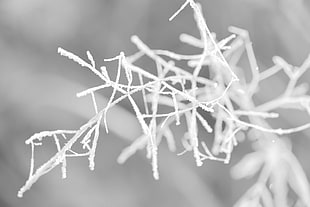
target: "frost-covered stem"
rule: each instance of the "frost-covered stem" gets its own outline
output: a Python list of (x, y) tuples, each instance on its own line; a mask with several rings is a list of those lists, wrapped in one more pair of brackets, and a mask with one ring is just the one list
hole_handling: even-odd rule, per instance
[[(191, 6), (194, 10), (195, 11), (195, 15), (197, 18), (197, 23), (201, 36), (204, 45), (203, 52), (196, 67), (195, 68), (193, 74), (193, 78), (191, 82), (192, 84), (192, 96), (196, 98), (196, 90), (197, 84), (196, 80), (202, 68), (202, 65), (208, 53), (207, 36), (206, 23), (205, 25), (204, 19), (202, 15), (202, 13), (199, 7), (191, 1), (190, 2)], [(198, 148), (199, 144), (198, 138), (197, 127), (197, 109), (194, 107), (192, 111), (191, 118), (190, 135), (191, 133), (193, 147), (194, 155), (196, 162), (197, 166), (201, 166), (202, 164), (201, 157), (200, 157)]]
[(236, 110), (234, 112), (235, 115), (242, 116), (258, 116), (264, 118), (278, 118), (279, 116), (279, 114), (278, 113), (268, 112), (252, 111)]
[(217, 54), (224, 65), (230, 72), (233, 80), (239, 80), (237, 76), (233, 71), (229, 65), (226, 60), (215, 41), (213, 37), (212, 39), (212, 35), (205, 21), (201, 11), (199, 7), (194, 1), (195, 0), (189, 0), (191, 6), (197, 16), (199, 23), (201, 27), (201, 31), (206, 32), (207, 36), (210, 37), (210, 40), (215, 49), (216, 53)]
[(253, 49), (251, 40), (250, 40), (248, 31), (239, 28), (233, 27), (232, 26), (228, 29), (232, 32), (239, 35), (240, 36), (244, 39), (246, 52), (248, 56), (248, 61), (249, 59), (250, 66), (252, 73), (252, 79), (249, 85), (248, 91), (248, 95), (251, 97), (255, 92), (258, 86), (260, 78), (259, 70), (255, 56)]
[(99, 135), (99, 131), (100, 125), (103, 115), (103, 113), (100, 113), (97, 121), (95, 126), (93, 144), (92, 142), (92, 146), (89, 153), (90, 154), (89, 157), (89, 166), (90, 170), (94, 170), (95, 164), (94, 160), (97, 146)]
[[(108, 133), (108, 127), (106, 118), (108, 109), (110, 108), (111, 103), (113, 100), (117, 91), (117, 87), (113, 87), (113, 91), (111, 96), (107, 104), (106, 109), (105, 111), (104, 109), (103, 119), (105, 127), (106, 132)], [(117, 56), (118, 62), (118, 66), (116, 78), (116, 81), (115, 82), (117, 86), (120, 80), (121, 69), (122, 65), (122, 61), (124, 57), (124, 53), (122, 51), (118, 57)]]
[(260, 83), (261, 81), (266, 79), (274, 75), (283, 69), (278, 65), (273, 65), (273, 66), (260, 73), (259, 78)]
[(94, 121), (90, 119), (90, 121), (81, 127), (79, 131), (77, 131), (75, 135), (71, 138), (63, 148), (58, 152), (48, 161), (42, 165), (30, 176), (29, 177), (24, 186), (20, 189), (18, 193), (18, 197), (22, 197), (25, 191), (29, 190), (34, 183), (43, 175), (47, 173), (54, 168), (64, 160), (65, 154), (80, 137), (87, 129), (90, 126), (88, 125)]
[[(171, 71), (177, 74), (179, 74), (183, 76), (188, 79), (192, 79), (193, 74), (190, 73), (183, 69), (173, 65), (165, 60), (159, 56), (153, 51), (145, 44), (140, 40), (138, 36), (132, 36), (131, 39), (132, 42), (136, 45), (138, 49), (144, 52), (145, 54), (146, 55), (152, 59), (157, 63), (161, 65)], [(207, 85), (214, 86), (216, 83), (214, 81), (206, 79), (207, 78), (197, 77), (197, 81)], [(152, 79), (157, 76), (150, 74), (144, 70), (139, 70), (139, 74), (140, 73), (151, 79)]]

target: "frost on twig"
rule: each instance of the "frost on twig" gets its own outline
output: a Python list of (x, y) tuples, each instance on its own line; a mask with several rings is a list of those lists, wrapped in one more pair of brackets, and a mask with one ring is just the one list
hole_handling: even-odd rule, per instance
[[(180, 155), (191, 151), (197, 166), (201, 166), (206, 159), (229, 163), (234, 148), (239, 142), (238, 133), (252, 129), (263, 147), (251, 154), (234, 168), (235, 177), (253, 176), (262, 165), (268, 166), (269, 159), (263, 159), (262, 150), (269, 153), (274, 142), (280, 143), (281, 135), (297, 132), (309, 128), (309, 123), (289, 129), (272, 129), (265, 119), (270, 118), (279, 118), (279, 114), (273, 110), (292, 104), (310, 113), (310, 98), (306, 95), (307, 86), (297, 84), (300, 77), (310, 67), (310, 57), (299, 67), (293, 67), (279, 57), (274, 57), (274, 66), (262, 72), (258, 71), (258, 66), (248, 31), (231, 26), (229, 30), (232, 34), (220, 41), (216, 40), (216, 35), (210, 31), (203, 16), (201, 6), (193, 0), (187, 0), (169, 20), (176, 19), (178, 14), (188, 5), (192, 8), (200, 37), (194, 37), (188, 34), (180, 34), (180, 41), (201, 49), (201, 53), (195, 54), (183, 54), (161, 49), (151, 49), (137, 36), (132, 36), (131, 40), (138, 50), (134, 55), (128, 56), (122, 51), (116, 56), (104, 60), (118, 62), (115, 80), (110, 77), (109, 70), (104, 66), (97, 68), (95, 61), (91, 53), (87, 51), (88, 62), (61, 48), (57, 49), (59, 54), (72, 60), (91, 72), (101, 79), (102, 84), (77, 93), (77, 97), (91, 95), (95, 114), (89, 121), (77, 130), (60, 130), (38, 133), (29, 138), (25, 143), (31, 145), (30, 175), (25, 185), (20, 189), (18, 196), (22, 197), (24, 192), (30, 188), (40, 177), (61, 164), (62, 178), (66, 177), (67, 158), (86, 156), (89, 160), (89, 167), (92, 171), (95, 166), (95, 157), (96, 149), (99, 138), (99, 126), (103, 121), (106, 132), (109, 132), (107, 114), (113, 106), (127, 98), (141, 127), (141, 135), (129, 146), (123, 150), (118, 159), (118, 163), (123, 163), (131, 156), (139, 150), (146, 149), (147, 158), (151, 159), (153, 177), (159, 180), (158, 148), (164, 137), (171, 151), (181, 151)], [(258, 91), (258, 85), (268, 78), (283, 70), (289, 78), (289, 83), (283, 94), (275, 99), (257, 106), (253, 103), (252, 96)], [(272, 159), (277, 165), (284, 159), (287, 166), (296, 168), (294, 172), (299, 174), (302, 180), (289, 180), (290, 185), (304, 203), (309, 202), (306, 198), (310, 190), (304, 186), (300, 186), (300, 190), (296, 190), (302, 181), (308, 183), (307, 179), (294, 156), (289, 150), (284, 150), (285, 157), (280, 157), (275, 153), (271, 154)], [(49, 137), (54, 139), (57, 151), (53, 157), (35, 170), (35, 147)], [(265, 196), (263, 202), (267, 205), (277, 192), (266, 190), (266, 183), (275, 168), (268, 169), (270, 172), (264, 181), (254, 186), (250, 193), (260, 193)], [(243, 54), (247, 55), (252, 75), (251, 80), (245, 80), (245, 75), (240, 71), (236, 73), (240, 59)], [(108, 88), (113, 89), (108, 102), (105, 106), (99, 106), (96, 101), (96, 94)], [(152, 73), (145, 70), (135, 62), (142, 58), (149, 58), (156, 64), (156, 72)], [(172, 123), (186, 128), (186, 132), (182, 139), (177, 139), (173, 134)], [(136, 94), (140, 94), (144, 103), (142, 108), (135, 99)], [(187, 61), (188, 68), (177, 67), (177, 61)], [(76, 145), (81, 145), (84, 151), (77, 152), (72, 149)], [(169, 111), (162, 112), (158, 106), (169, 107)], [(203, 70), (209, 70), (208, 77), (200, 75)], [(177, 150), (177, 142), (181, 143), (185, 149)], [(207, 139), (212, 139), (212, 146), (207, 146)], [(66, 143), (61, 146), (61, 138), (66, 138)], [(214, 121), (205, 118), (207, 114), (213, 117)], [(250, 163), (256, 155), (256, 162)], [(240, 172), (240, 168), (244, 167), (245, 171)]]

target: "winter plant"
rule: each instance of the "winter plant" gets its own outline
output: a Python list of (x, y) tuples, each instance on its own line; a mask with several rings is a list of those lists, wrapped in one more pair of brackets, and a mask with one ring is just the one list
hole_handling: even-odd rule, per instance
[[(307, 94), (307, 85), (297, 82), (310, 66), (310, 55), (300, 67), (292, 66), (280, 57), (273, 57), (274, 66), (263, 70), (258, 67), (249, 36), (248, 31), (234, 27), (228, 28), (232, 35), (220, 41), (216, 40), (215, 34), (210, 32), (204, 18), (199, 4), (192, 0), (187, 0), (169, 20), (173, 20), (186, 6), (190, 6), (193, 11), (195, 20), (200, 34), (200, 39), (187, 34), (180, 34), (180, 41), (202, 50), (199, 54), (184, 55), (165, 50), (152, 49), (136, 36), (132, 36), (131, 41), (136, 45), (138, 52), (132, 55), (128, 56), (121, 52), (115, 57), (104, 60), (107, 62), (116, 61), (118, 65), (116, 77), (112, 79), (109, 70), (105, 66), (97, 67), (91, 53), (87, 50), (87, 61), (62, 48), (58, 48), (58, 53), (72, 60), (90, 71), (103, 81), (101, 85), (89, 88), (77, 94), (78, 97), (91, 96), (95, 112), (94, 116), (77, 130), (67, 130), (45, 131), (35, 134), (25, 141), (31, 146), (31, 156), (29, 178), (17, 194), (20, 198), (43, 175), (61, 165), (62, 177), (66, 178), (66, 165), (68, 157), (88, 157), (90, 171), (95, 169), (95, 157), (100, 125), (103, 121), (107, 133), (109, 129), (106, 118), (111, 108), (126, 98), (130, 103), (140, 124), (143, 133), (129, 146), (123, 150), (118, 159), (118, 163), (123, 163), (138, 150), (145, 149), (150, 160), (154, 179), (159, 179), (158, 158), (158, 148), (164, 138), (172, 152), (176, 151), (176, 142), (180, 142), (184, 148), (180, 154), (191, 152), (197, 166), (202, 166), (205, 159), (229, 163), (234, 147), (245, 139), (252, 141), (254, 151), (242, 158), (232, 170), (232, 176), (237, 179), (257, 176), (257, 181), (240, 199), (235, 206), (262, 206), (310, 206), (310, 194), (309, 185), (306, 175), (291, 149), (291, 143), (283, 136), (310, 128), (310, 123), (288, 129), (272, 128), (268, 123), (267, 119), (274, 119), (280, 116), (275, 110), (281, 108), (289, 108), (306, 111), (310, 116), (310, 98)], [(284, 92), (272, 100), (258, 105), (254, 103), (253, 97), (258, 91), (258, 86), (270, 77), (284, 71), (289, 80)], [(34, 155), (36, 147), (42, 144), (42, 139), (53, 138), (57, 149), (57, 153), (41, 166), (35, 169), (35, 160)], [(150, 73), (135, 64), (140, 58), (148, 58), (155, 62), (157, 70)], [(96, 93), (100, 90), (113, 90), (106, 105), (102, 108), (96, 103)], [(238, 65), (241, 57), (246, 55), (250, 66), (251, 78), (245, 78), (245, 72)], [(186, 132), (182, 138), (176, 138), (171, 128), (174, 124), (186, 126)], [(134, 97), (137, 93), (143, 97), (144, 106), (139, 106)], [(180, 61), (188, 63), (186, 69), (177, 66)], [(164, 106), (170, 111), (161, 112), (158, 108)], [(207, 70), (209, 75), (201, 75), (202, 70)], [(78, 145), (82, 151), (75, 150)], [(297, 196), (292, 197), (290, 192)], [(211, 124), (210, 117), (214, 120)]]

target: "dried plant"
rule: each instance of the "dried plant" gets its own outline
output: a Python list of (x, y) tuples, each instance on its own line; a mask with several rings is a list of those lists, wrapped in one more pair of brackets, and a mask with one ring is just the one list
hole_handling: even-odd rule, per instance
[[(32, 153), (29, 177), (24, 186), (18, 191), (19, 198), (43, 175), (49, 172), (57, 166), (61, 164), (62, 178), (66, 178), (66, 163), (68, 157), (88, 157), (90, 170), (94, 170), (96, 149), (99, 136), (100, 122), (104, 123), (106, 132), (108, 132), (108, 124), (106, 118), (109, 109), (125, 99), (129, 100), (141, 127), (143, 133), (131, 145), (124, 149), (118, 159), (118, 163), (123, 163), (138, 150), (146, 148), (147, 156), (151, 160), (154, 179), (159, 179), (159, 173), (157, 159), (158, 147), (162, 139), (166, 139), (170, 151), (176, 151), (176, 140), (181, 142), (184, 147), (182, 154), (191, 151), (197, 166), (203, 165), (203, 161), (207, 159), (229, 163), (234, 147), (243, 140), (241, 138), (245, 133), (247, 138), (253, 142), (254, 152), (247, 155), (231, 170), (234, 178), (242, 178), (249, 177), (259, 174), (257, 181), (244, 195), (235, 206), (310, 206), (310, 193), (308, 180), (301, 166), (291, 150), (289, 140), (282, 136), (310, 128), (310, 123), (288, 129), (271, 128), (266, 120), (270, 118), (278, 118), (280, 114), (273, 112), (279, 108), (293, 108), (297, 110), (305, 110), (310, 116), (310, 98), (307, 94), (307, 88), (304, 83), (298, 85), (298, 81), (310, 66), (310, 55), (300, 67), (294, 67), (278, 56), (273, 58), (274, 66), (261, 72), (258, 67), (248, 32), (242, 29), (234, 27), (228, 28), (232, 35), (220, 41), (216, 40), (215, 34), (210, 32), (204, 18), (199, 4), (191, 0), (187, 0), (169, 20), (173, 20), (186, 6), (191, 6), (200, 34), (200, 38), (196, 38), (188, 34), (180, 34), (180, 41), (203, 50), (200, 54), (188, 55), (182, 55), (166, 50), (159, 50), (151, 49), (136, 36), (131, 37), (131, 41), (137, 46), (138, 52), (130, 56), (126, 56), (123, 51), (117, 56), (104, 61), (117, 61), (118, 65), (115, 80), (111, 79), (109, 71), (104, 65), (98, 69), (90, 52), (87, 51), (88, 62), (61, 48), (57, 49), (59, 54), (73, 60), (99, 77), (103, 83), (98, 86), (90, 88), (77, 94), (78, 98), (89, 94), (92, 98), (95, 114), (91, 119), (77, 130), (65, 130), (47, 131), (35, 134), (26, 140), (26, 144), (30, 144)], [(286, 90), (276, 98), (266, 103), (256, 106), (253, 100), (253, 95), (257, 94), (259, 83), (283, 70), (289, 79)], [(56, 154), (41, 166), (35, 169), (34, 152), (36, 146), (42, 144), (42, 139), (54, 138), (57, 149)], [(96, 92), (111, 88), (112, 93), (107, 104), (100, 110), (96, 100)], [(142, 58), (149, 58), (155, 62), (157, 71), (153, 73), (148, 72), (135, 64), (137, 60)], [(240, 58), (243, 54), (247, 55), (252, 76), (250, 80), (246, 80), (244, 73), (238, 66)], [(184, 119), (187, 130), (183, 137), (179, 140), (175, 138), (171, 128), (173, 124), (183, 124)], [(141, 108), (133, 97), (136, 94), (142, 94), (144, 104)], [(210, 114), (214, 119), (215, 123), (210, 124), (203, 114)], [(187, 62), (188, 67), (184, 69), (177, 66), (179, 61)], [(165, 106), (171, 109), (165, 113), (159, 111), (159, 106)], [(297, 196), (293, 202), (289, 195), (289, 191), (294, 191)], [(208, 70), (210, 74), (206, 77), (201, 75), (201, 70)], [(212, 139), (213, 146), (207, 146), (206, 139)], [(80, 146), (83, 151), (78, 152), (72, 148)], [(126, 83), (121, 82), (122, 75), (126, 77)], [(205, 130), (198, 132), (199, 127)]]

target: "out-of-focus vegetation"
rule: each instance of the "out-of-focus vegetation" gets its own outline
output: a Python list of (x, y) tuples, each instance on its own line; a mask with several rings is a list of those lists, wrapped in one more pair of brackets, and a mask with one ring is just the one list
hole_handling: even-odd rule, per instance
[[(114, 0), (64, 1), (57, 0), (49, 2), (34, 0), (25, 1), (19, 0), (1, 0), (0, 5), (0, 127), (0, 206), (7, 206), (143, 206), (230, 206), (244, 193), (251, 181), (231, 181), (229, 170), (232, 165), (251, 149), (243, 143), (234, 151), (232, 163), (226, 166), (221, 163), (207, 162), (200, 168), (196, 168), (190, 156), (178, 157), (164, 149), (160, 151), (161, 180), (154, 182), (148, 163), (143, 156), (134, 156), (124, 165), (117, 165), (116, 159), (121, 149), (129, 143), (120, 138), (124, 132), (127, 137), (135, 138), (140, 133), (137, 124), (129, 118), (124, 122), (127, 114), (119, 115), (119, 107), (110, 117), (119, 131), (100, 137), (95, 171), (90, 172), (87, 167), (87, 160), (71, 160), (68, 164), (68, 178), (62, 181), (60, 171), (56, 170), (42, 178), (23, 199), (18, 199), (15, 194), (27, 175), (30, 153), (28, 146), (24, 146), (24, 140), (36, 132), (48, 129), (69, 128), (76, 129), (87, 120), (92, 112), (91, 103), (87, 98), (77, 99), (74, 94), (86, 87), (98, 85), (97, 79), (86, 71), (79, 68), (73, 63), (58, 56), (56, 50), (59, 45), (85, 58), (85, 51), (90, 50), (99, 64), (106, 57), (114, 56), (122, 50), (130, 54), (136, 50), (129, 40), (131, 35), (137, 34), (153, 48), (162, 48), (189, 54), (192, 49), (182, 45), (178, 40), (178, 35), (182, 32), (198, 35), (191, 11), (187, 8), (174, 22), (167, 22), (170, 16), (183, 1), (162, 1), (140, 0), (118, 1)], [(250, 34), (253, 45), (261, 70), (271, 65), (272, 55), (280, 55), (293, 65), (300, 65), (310, 51), (310, 6), (307, 1), (297, 0), (283, 0), (257, 1), (243, 0), (231, 1), (227, 0), (217, 1), (206, 0), (201, 2), (206, 19), (212, 31), (216, 32), (220, 40), (228, 34), (227, 27), (232, 25), (247, 29)], [(309, 154), (307, 149), (310, 143), (310, 130), (290, 135), (294, 149), (308, 176), (310, 169), (307, 158)], [(283, 89), (285, 81), (279, 76), (274, 78), (263, 89), (257, 98), (257, 102), (269, 99)], [(284, 118), (282, 123), (272, 123), (274, 127), (298, 125), (308, 120), (301, 114), (287, 112), (282, 114)], [(50, 149), (38, 152), (42, 159), (47, 158), (55, 151), (52, 144)], [(304, 81), (310, 80), (309, 72), (303, 77)]]

